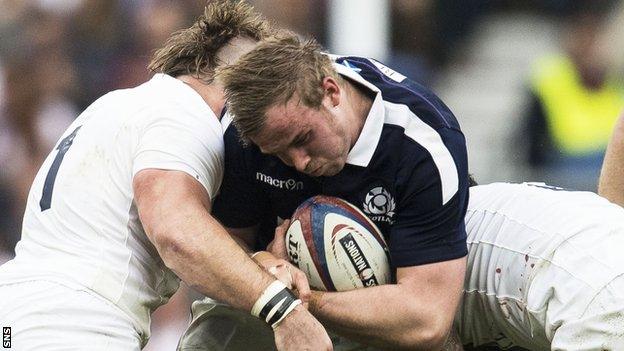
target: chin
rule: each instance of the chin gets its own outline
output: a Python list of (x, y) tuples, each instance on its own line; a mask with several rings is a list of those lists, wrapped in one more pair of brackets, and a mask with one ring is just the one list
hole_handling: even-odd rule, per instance
[(344, 168), (344, 164), (335, 164), (337, 165), (333, 165), (327, 169), (327, 171), (322, 175), (327, 176), (333, 176), (337, 174)]

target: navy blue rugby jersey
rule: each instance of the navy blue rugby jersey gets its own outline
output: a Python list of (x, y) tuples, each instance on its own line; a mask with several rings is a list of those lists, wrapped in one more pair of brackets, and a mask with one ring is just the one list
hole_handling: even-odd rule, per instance
[(467, 252), (464, 218), (468, 202), (468, 177), (465, 139), (453, 114), (432, 92), (378, 62), (365, 58), (332, 56), (336, 70), (344, 77), (371, 90), (375, 97), (361, 134), (350, 152), (344, 169), (334, 176), (314, 178), (298, 172), (273, 156), (262, 154), (256, 146), (242, 147), (234, 125), (228, 125), (225, 134), (225, 172), (219, 196), (215, 199), (213, 213), (225, 226), (236, 228), (259, 226), (259, 234), (256, 249), (263, 249), (272, 240), (278, 219), (288, 219), (300, 203), (312, 196), (320, 194), (339, 197), (359, 207), (380, 229), (388, 242), (393, 267), (405, 267), (449, 260), (465, 256)]

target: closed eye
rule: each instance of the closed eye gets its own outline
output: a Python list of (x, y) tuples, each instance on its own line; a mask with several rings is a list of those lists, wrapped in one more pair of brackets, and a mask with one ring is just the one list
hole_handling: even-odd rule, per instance
[(298, 135), (293, 141), (292, 144), (293, 146), (298, 147), (304, 145), (310, 140), (311, 132), (311, 131), (306, 132), (308, 133)]

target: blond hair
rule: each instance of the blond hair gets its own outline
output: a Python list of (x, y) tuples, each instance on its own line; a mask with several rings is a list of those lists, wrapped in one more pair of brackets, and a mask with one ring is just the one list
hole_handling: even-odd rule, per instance
[(216, 78), (223, 84), (226, 95), (228, 109), (238, 130), (243, 142), (248, 142), (250, 136), (254, 136), (263, 128), (266, 118), (265, 114), (268, 108), (277, 104), (285, 103), (296, 94), (304, 105), (314, 108), (319, 108), (324, 95), (322, 84), (324, 79), (329, 76), (339, 81), (339, 76), (333, 67), (330, 58), (321, 52), (321, 46), (314, 40), (300, 41), (298, 37), (293, 35), (283, 35), (278, 38), (274, 38), (262, 42), (251, 51), (242, 56), (235, 64), (219, 68)]
[(214, 72), (220, 63), (216, 53), (231, 40), (239, 36), (259, 41), (272, 35), (273, 29), (267, 20), (255, 12), (252, 7), (241, 0), (237, 1), (217, 0), (207, 4), (204, 10), (204, 14), (198, 18), (192, 26), (174, 33), (166, 42), (162, 48), (156, 50), (148, 67), (153, 72), (164, 73), (176, 77), (181, 75), (190, 74), (209, 83), (213, 80)]

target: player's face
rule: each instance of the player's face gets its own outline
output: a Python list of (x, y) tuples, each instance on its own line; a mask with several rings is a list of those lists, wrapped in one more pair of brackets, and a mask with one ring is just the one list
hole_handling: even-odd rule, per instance
[(285, 104), (277, 104), (267, 109), (265, 126), (257, 135), (251, 138), (252, 142), (259, 146), (262, 152), (277, 156), (285, 163), (301, 172), (315, 177), (336, 175), (344, 167), (350, 147), (350, 141), (347, 124), (331, 103), (328, 97), (324, 99), (319, 109), (311, 108), (304, 105), (296, 95)]

